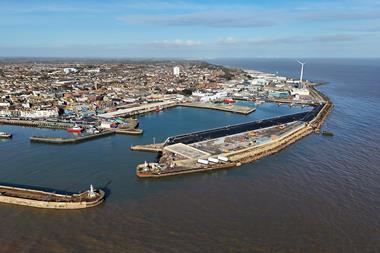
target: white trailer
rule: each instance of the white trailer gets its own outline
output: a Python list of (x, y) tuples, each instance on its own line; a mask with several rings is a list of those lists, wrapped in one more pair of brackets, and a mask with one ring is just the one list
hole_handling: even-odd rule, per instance
[(210, 158), (209, 156), (208, 161), (214, 163), (219, 163), (219, 160), (215, 158), (211, 157)]
[(198, 159), (197, 162), (201, 164), (208, 165), (209, 163), (209, 161), (204, 159)]
[(227, 157), (219, 155), (218, 158), (218, 160), (225, 162), (228, 162), (229, 159)]

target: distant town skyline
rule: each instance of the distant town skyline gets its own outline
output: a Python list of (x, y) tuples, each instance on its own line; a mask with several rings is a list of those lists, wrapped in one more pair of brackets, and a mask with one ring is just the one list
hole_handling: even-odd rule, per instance
[(31, 1), (22, 0), (18, 1), (2, 0), (0, 11), (0, 57), (67, 57), (188, 58), (198, 59), (228, 57), (380, 57), (380, 50), (378, 44), (380, 40), (380, 2), (373, 0), (316, 1), (312, 0), (270, 1), (243, 0), (239, 1), (211, 0), (180, 1), (176, 0), (156, 1), (151, 0), (133, 1), (91, 1), (87, 0), (79, 1), (45, 1), (41, 0)]

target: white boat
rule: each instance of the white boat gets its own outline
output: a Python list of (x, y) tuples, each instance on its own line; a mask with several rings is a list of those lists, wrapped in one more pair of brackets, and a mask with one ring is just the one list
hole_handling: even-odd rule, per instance
[(12, 138), (12, 134), (4, 132), (0, 132), (0, 138)]

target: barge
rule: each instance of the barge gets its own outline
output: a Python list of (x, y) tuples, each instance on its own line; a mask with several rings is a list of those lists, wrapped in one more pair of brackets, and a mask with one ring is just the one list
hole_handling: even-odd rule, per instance
[(20, 205), (39, 208), (54, 209), (80, 209), (92, 207), (96, 206), (100, 204), (104, 201), (105, 195), (104, 191), (100, 189), (94, 189), (92, 185), (91, 185), (89, 190), (81, 193), (75, 194), (58, 194), (53, 192), (49, 192), (24, 188), (8, 186), (0, 186), (0, 202), (3, 203)]

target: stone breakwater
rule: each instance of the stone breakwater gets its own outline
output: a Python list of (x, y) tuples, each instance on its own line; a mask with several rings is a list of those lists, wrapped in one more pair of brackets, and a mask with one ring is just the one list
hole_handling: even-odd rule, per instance
[(100, 204), (104, 201), (105, 195), (104, 191), (100, 190), (94, 190), (91, 186), (91, 190), (83, 192), (83, 193), (67, 195), (24, 188), (15, 187), (7, 186), (0, 186), (0, 203), (21, 205), (26, 206), (39, 208), (52, 209), (80, 209), (92, 207), (96, 206)]

